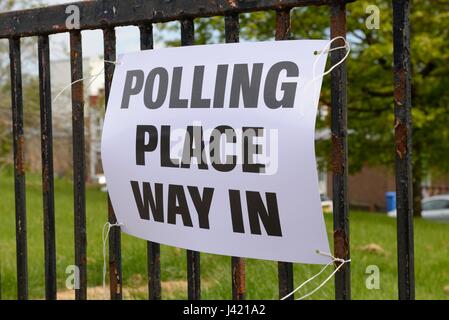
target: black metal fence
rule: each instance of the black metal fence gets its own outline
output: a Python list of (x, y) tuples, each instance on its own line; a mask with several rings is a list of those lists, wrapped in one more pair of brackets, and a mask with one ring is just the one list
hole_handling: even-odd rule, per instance
[[(226, 42), (239, 42), (239, 14), (246, 12), (276, 10), (276, 40), (290, 39), (290, 11), (295, 7), (314, 5), (329, 6), (331, 38), (341, 36), (346, 37), (346, 4), (355, 0), (152, 0), (100, 0), (75, 3), (81, 11), (80, 29), (70, 30), (66, 25), (66, 5), (19, 11), (0, 13), (0, 38), (9, 39), (10, 51), (15, 193), (18, 299), (28, 299), (27, 231), (25, 193), (24, 143), (22, 87), (20, 52), (20, 37), (38, 36), (41, 128), (42, 165), (45, 259), (45, 289), (47, 299), (56, 299), (56, 275), (55, 220), (50, 72), (49, 47), (49, 34), (70, 32), (71, 77), (73, 82), (81, 79), (83, 74), (81, 29), (102, 29), (104, 37), (104, 60), (115, 61), (116, 55), (115, 26), (137, 25), (140, 29), (141, 50), (153, 48), (152, 24), (178, 20), (181, 25), (181, 45), (195, 45), (194, 18), (216, 16), (224, 16)], [(414, 280), (411, 145), (411, 92), (409, 30), (409, 0), (393, 0), (394, 48), (394, 83), (396, 166), (398, 255), (398, 286), (400, 299), (414, 299)], [(347, 75), (345, 62), (332, 71), (331, 80), (333, 201), (334, 205), (334, 255), (345, 260), (350, 258), (348, 202), (347, 88)], [(79, 280), (80, 288), (76, 290), (76, 299), (87, 299), (86, 248), (86, 206), (84, 140), (84, 98), (82, 81), (77, 81), (72, 86), (73, 165), (75, 237), (75, 263), (79, 268)], [(110, 299), (122, 299), (121, 235), (119, 228), (112, 228), (109, 237)], [(147, 242), (149, 299), (161, 299), (160, 248), (158, 243)], [(200, 253), (187, 250), (188, 299), (201, 299)], [(238, 257), (231, 257), (232, 295), (234, 299), (245, 299), (245, 260)], [(350, 273), (350, 264), (345, 264), (335, 276), (335, 299), (351, 299)], [(293, 289), (293, 267), (292, 263), (278, 262), (279, 296), (283, 297)], [(105, 91), (107, 102), (114, 68), (114, 64), (105, 63)], [(335, 64), (343, 58), (344, 52), (337, 50), (331, 53), (331, 63)], [(111, 223), (117, 222), (109, 200), (108, 218)], [(333, 47), (342, 46), (344, 41), (335, 41)]]

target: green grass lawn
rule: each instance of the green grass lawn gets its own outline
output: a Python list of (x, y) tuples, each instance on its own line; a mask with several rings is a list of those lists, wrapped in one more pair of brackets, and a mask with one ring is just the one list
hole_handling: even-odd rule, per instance
[[(352, 261), (351, 266), (352, 298), (357, 299), (393, 299), (397, 298), (396, 227), (395, 220), (382, 215), (359, 212), (351, 212), (351, 243)], [(420, 299), (449, 299), (449, 224), (426, 221), (418, 218), (415, 222), (415, 251), (416, 297)], [(27, 175), (27, 199), (29, 274), (29, 288), (30, 298), (39, 299), (44, 298), (44, 263), (42, 193), (40, 176), (35, 175)], [(17, 294), (16, 281), (15, 237), (13, 179), (11, 173), (1, 173), (0, 178), (0, 240), (1, 290), (3, 299), (15, 299)], [(73, 297), (73, 293), (65, 289), (66, 267), (74, 263), (73, 198), (71, 181), (58, 179), (55, 186), (58, 288), (65, 293), (64, 297)], [(97, 287), (96, 293), (89, 291), (90, 298), (99, 297), (98, 292), (104, 292), (101, 288), (103, 262), (101, 232), (107, 216), (106, 195), (95, 187), (87, 187), (88, 283), (91, 288)], [(127, 298), (146, 299), (146, 242), (123, 234), (122, 241), (122, 249), (124, 288)], [(206, 254), (202, 254), (201, 259), (202, 295), (203, 299), (231, 299), (231, 274), (229, 257)], [(163, 298), (186, 299), (186, 259), (185, 250), (164, 246), (161, 249), (161, 258), (163, 289)], [(254, 260), (247, 260), (247, 299), (277, 299), (277, 264), (273, 262)], [(367, 290), (365, 283), (367, 277), (366, 268), (370, 265), (377, 265), (380, 270), (380, 290)], [(299, 284), (320, 270), (321, 266), (295, 265), (295, 284)], [(314, 299), (333, 299), (334, 293), (332, 281), (310, 298)], [(327, 214), (326, 221), (330, 240), (332, 238), (332, 218)], [(315, 287), (312, 283), (304, 289), (303, 294)], [(324, 279), (330, 270), (319, 279)]]

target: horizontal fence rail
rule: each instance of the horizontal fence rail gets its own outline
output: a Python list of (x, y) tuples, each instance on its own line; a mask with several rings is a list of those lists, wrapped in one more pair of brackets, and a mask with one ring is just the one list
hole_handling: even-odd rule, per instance
[[(75, 291), (75, 299), (87, 299), (87, 262), (84, 115), (84, 91), (83, 82), (79, 81), (83, 76), (83, 63), (81, 30), (103, 29), (105, 85), (105, 101), (107, 105), (115, 66), (116, 48), (115, 27), (132, 25), (140, 27), (140, 50), (153, 49), (153, 23), (179, 21), (181, 28), (181, 46), (195, 45), (194, 18), (224, 16), (225, 40), (228, 44), (239, 42), (239, 14), (248, 12), (274, 10), (276, 14), (275, 40), (279, 41), (291, 39), (291, 10), (296, 7), (309, 6), (329, 6), (331, 38), (346, 37), (346, 5), (356, 0), (240, 0), (138, 0), (130, 1), (108, 0), (93, 0), (42, 8), (0, 13), (0, 37), (9, 39), (10, 55), (14, 166), (18, 299), (28, 299), (28, 275), (26, 218), (22, 78), (20, 55), (20, 38), (28, 36), (38, 36), (40, 98), (45, 269), (45, 299), (57, 299), (55, 225), (53, 151), (49, 35), (66, 32), (70, 34), (71, 81), (78, 81), (72, 85), (73, 165), (74, 209), (75, 263), (79, 269), (79, 286)], [(394, 26), (394, 68), (395, 90), (396, 176), (398, 196), (398, 274), (399, 298), (404, 299), (414, 299), (412, 198), (411, 191), (411, 100), (410, 95), (409, 0), (393, 1)], [(334, 256), (346, 260), (350, 258), (348, 199), (347, 85), (346, 61), (331, 72), (331, 108), (333, 200), (334, 208)], [(121, 232), (119, 228), (111, 228), (109, 235), (109, 276), (110, 298), (116, 300), (123, 298)], [(147, 241), (148, 297), (154, 299), (162, 299), (160, 244)], [(187, 249), (187, 295), (189, 299), (201, 299), (200, 253)], [(232, 299), (241, 300), (247, 297), (245, 259), (231, 256)], [(335, 299), (351, 299), (350, 264), (345, 264), (335, 276)], [(293, 264), (279, 261), (278, 265), (279, 297), (284, 297), (294, 289)], [(66, 23), (67, 15), (66, 8), (72, 4), (79, 8), (81, 18), (79, 28), (73, 31)], [(345, 56), (342, 50), (331, 51), (331, 62), (334, 66)], [(107, 219), (112, 224), (117, 222), (109, 197)], [(343, 46), (343, 41), (334, 41), (333, 47)]]
[[(113, 0), (107, 0), (99, 1), (91, 0), (82, 2), (74, 3), (79, 7), (82, 18), (80, 22), (80, 30), (93, 29), (121, 26), (172, 21), (190, 17), (199, 17), (222, 16), (227, 14), (279, 9), (315, 5), (331, 5), (336, 0), (269, 0), (247, 1), (225, 0), (170, 0), (166, 1), (154, 0), (127, 1)], [(13, 36), (31, 36), (41, 34), (51, 34), (70, 31), (66, 24), (66, 11), (68, 4), (38, 9), (33, 9), (7, 13), (1, 13), (0, 18), (0, 38), (5, 38)], [(356, 0), (338, 0), (338, 2), (350, 3)]]

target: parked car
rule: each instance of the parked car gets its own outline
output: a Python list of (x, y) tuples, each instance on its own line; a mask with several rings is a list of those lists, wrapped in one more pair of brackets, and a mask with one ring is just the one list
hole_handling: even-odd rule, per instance
[(321, 202), (323, 213), (332, 213), (333, 211), (333, 203), (331, 199), (326, 195), (324, 194), (320, 194)]
[[(445, 220), (449, 220), (449, 194), (447, 195), (439, 195), (426, 198), (422, 200), (422, 208), (421, 215), (423, 218), (430, 219)], [(396, 210), (388, 212), (388, 216), (392, 217), (396, 217)]]

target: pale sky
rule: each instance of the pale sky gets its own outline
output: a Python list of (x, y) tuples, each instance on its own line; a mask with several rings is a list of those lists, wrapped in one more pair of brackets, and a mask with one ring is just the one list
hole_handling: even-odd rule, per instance
[[(132, 52), (140, 50), (140, 43), (139, 28), (132, 26), (128, 27), (120, 27), (116, 28), (117, 48), (117, 54)], [(82, 31), (83, 49), (83, 56), (88, 57), (103, 55), (103, 39), (101, 30), (96, 30), (92, 31)], [(51, 55), (51, 59), (56, 60), (67, 59), (69, 50), (69, 37), (67, 33), (50, 35)], [(52, 5), (68, 3), (73, 3), (75, 0), (44, 0), (47, 4)], [(158, 32), (157, 28), (154, 28), (155, 39)], [(155, 43), (155, 48), (162, 45), (158, 43)]]

